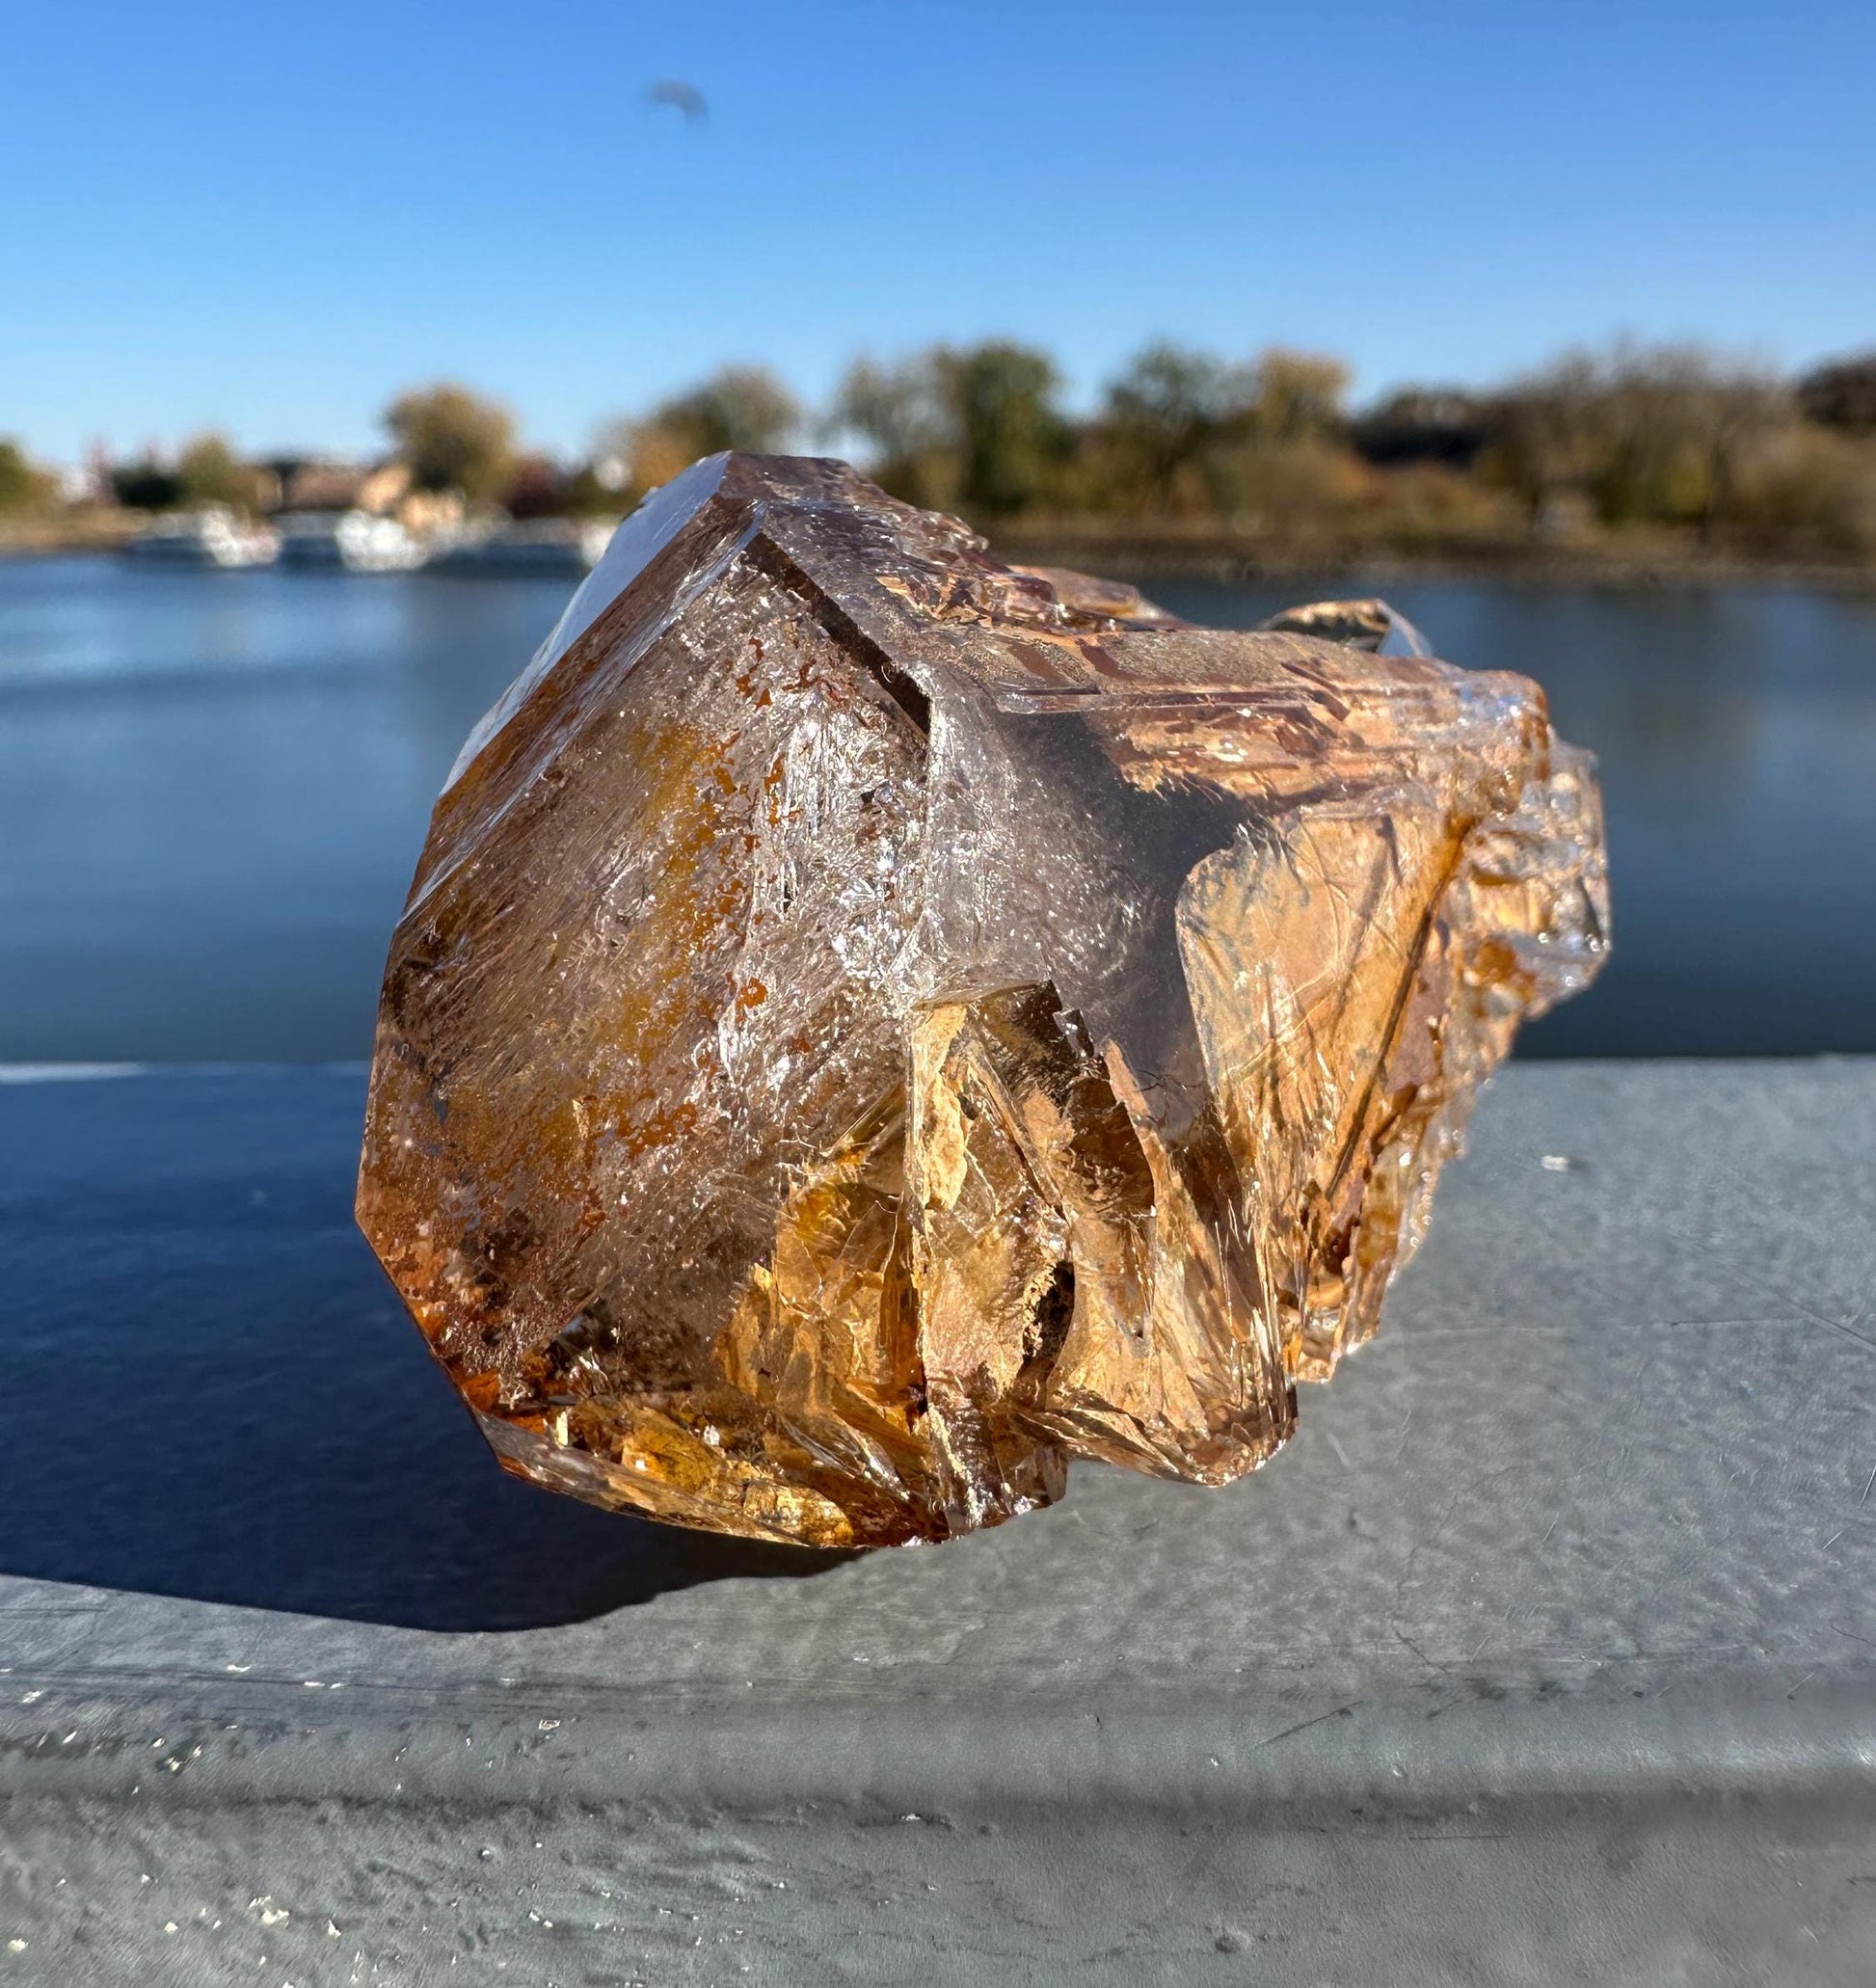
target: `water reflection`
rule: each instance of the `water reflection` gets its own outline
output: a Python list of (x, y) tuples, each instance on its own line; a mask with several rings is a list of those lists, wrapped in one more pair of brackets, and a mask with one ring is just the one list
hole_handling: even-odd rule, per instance
[[(0, 563), (0, 1059), (322, 1059), (364, 1056), (381, 961), (436, 790), (464, 734), (558, 615), (565, 582), (142, 572), (106, 559)], [(1527, 670), (1547, 685), (1561, 730), (1602, 756), (1616, 887), (1617, 955), (1597, 988), (1529, 1034), (1531, 1053), (1636, 1055), (1876, 1049), (1876, 603), (1769, 588), (1614, 590), (1419, 580), (1386, 590), (1455, 661)], [(1331, 578), (1242, 586), (1159, 582), (1158, 598), (1194, 618), (1241, 627), (1310, 594), (1374, 590), (1368, 581)]]

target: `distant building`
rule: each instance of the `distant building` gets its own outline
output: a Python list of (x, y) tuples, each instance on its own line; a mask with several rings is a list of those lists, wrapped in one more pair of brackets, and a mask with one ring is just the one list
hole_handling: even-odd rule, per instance
[(290, 511), (363, 511), (378, 515), (390, 515), (411, 491), (409, 468), (395, 461), (366, 465), (335, 457), (272, 457), (257, 465), (275, 480), (270, 508)]

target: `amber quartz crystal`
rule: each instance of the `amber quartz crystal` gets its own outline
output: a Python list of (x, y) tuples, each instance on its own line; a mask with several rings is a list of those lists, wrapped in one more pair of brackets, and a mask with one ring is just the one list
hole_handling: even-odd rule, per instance
[(1251, 633), (1191, 627), (1109, 581), (1003, 566), (957, 522), (897, 502), (838, 462), (730, 454), (699, 463), (629, 519), (532, 664), (470, 737), (441, 798), (386, 971), (358, 1204), (363, 1230), (503, 1464), (539, 1484), (673, 1522), (824, 1546), (943, 1540), (1057, 1498), (1075, 1457), (1213, 1485), (1267, 1460), (1294, 1430), (1298, 1392), (1376, 1330), (1386, 1284), (1423, 1238), (1434, 1180), (1518, 1021), (1586, 983), (1603, 955), (1607, 919), (1598, 801), (1590, 762), (1555, 739), (1532, 683), (1442, 664), (1378, 602), (1302, 607)]

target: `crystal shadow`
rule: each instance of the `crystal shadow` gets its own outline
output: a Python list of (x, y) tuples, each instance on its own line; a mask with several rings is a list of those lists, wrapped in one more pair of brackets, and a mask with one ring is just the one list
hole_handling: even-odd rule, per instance
[(353, 1224), (349, 1203), (363, 1085), (358, 1071), (269, 1069), (169, 1072), (0, 1085), (0, 1259), (7, 1263), (6, 1389), (0, 1395), (0, 1572), (444, 1631), (511, 1630), (583, 1619), (707, 1580), (815, 1572), (846, 1556), (700, 1535), (592, 1510), (523, 1486), (498, 1469), (445, 1380), (428, 1358)]

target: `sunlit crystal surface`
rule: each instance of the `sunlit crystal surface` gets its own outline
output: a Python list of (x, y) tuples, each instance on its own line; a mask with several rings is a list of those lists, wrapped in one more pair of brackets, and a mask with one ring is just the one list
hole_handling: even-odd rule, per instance
[(550, 1488), (685, 1524), (830, 1545), (942, 1539), (1059, 1497), (1072, 1458), (1218, 1484), (1262, 1464), (1294, 1429), (1298, 1381), (1320, 1380), (1377, 1326), (1386, 1283), (1423, 1238), (1434, 1182), (1518, 1021), (1587, 982), (1603, 954), (1607, 920), (1597, 792), (1586, 758), (1555, 740), (1533, 684), (1447, 666), (1379, 602), (1319, 604), (1248, 634), (1188, 627), (1109, 581), (1003, 568), (961, 524), (897, 503), (838, 463), (730, 455), (700, 463), (629, 520), (536, 659), (470, 739), (440, 801), (386, 975), (359, 1196), (361, 1223), (504, 1464)]

